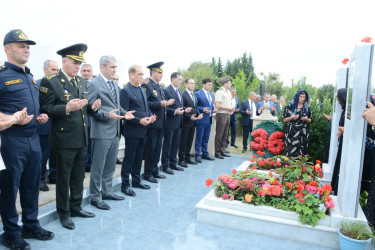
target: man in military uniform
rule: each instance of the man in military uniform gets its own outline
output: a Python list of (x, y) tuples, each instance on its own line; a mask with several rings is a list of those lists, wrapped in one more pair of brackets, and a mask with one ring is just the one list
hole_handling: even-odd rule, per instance
[(235, 108), (233, 106), (231, 102), (232, 98), (230, 91), (231, 85), (231, 81), (229, 76), (223, 76), (219, 81), (222, 86), (215, 94), (215, 104), (217, 109), (218, 109), (216, 117), (216, 123), (215, 146), (215, 157), (220, 159), (224, 159), (224, 157), (230, 157), (230, 155), (225, 152), (225, 147), (229, 129), (230, 121), (230, 115), (232, 115)]
[(83, 55), (87, 48), (86, 44), (76, 44), (60, 50), (56, 53), (62, 56), (62, 68), (57, 74), (44, 78), (41, 83), (39, 100), (41, 108), (41, 112), (46, 112), (51, 119), (50, 143), (54, 150), (54, 155), (56, 160), (57, 178), (56, 200), (57, 210), (63, 227), (73, 230), (75, 227), (71, 217), (95, 217), (93, 213), (82, 210), (81, 206), (83, 191), (83, 179), (84, 179), (88, 140), (88, 122), (87, 114), (92, 113), (97, 111), (101, 104), (99, 99), (92, 103), (88, 104), (87, 86), (86, 81), (77, 75), (80, 69), (80, 65), (84, 60)]
[(144, 179), (148, 181), (156, 184), (158, 180), (154, 178), (160, 178), (162, 179), (167, 178), (163, 175), (159, 174), (158, 167), (158, 163), (160, 158), (163, 136), (164, 136), (165, 116), (165, 107), (174, 103), (174, 99), (166, 100), (165, 99), (163, 91), (163, 88), (160, 83), (163, 75), (163, 67), (164, 62), (158, 62), (146, 67), (150, 70), (150, 77), (141, 85), (145, 90), (149, 106), (152, 113), (158, 117), (154, 123), (148, 125), (147, 141), (146, 146), (145, 158)]
[[(0, 111), (7, 120), (11, 115), (18, 116), (16, 124), (6, 129), (1, 132), (1, 153), (5, 166), (5, 170), (2, 170), (0, 182), (0, 212), (4, 228), (3, 245), (13, 249), (30, 249), (30, 245), (22, 239), (34, 238), (40, 240), (49, 240), (53, 238), (54, 234), (41, 228), (37, 218), (38, 214), (38, 205), (40, 174), (41, 151), (37, 129), (37, 123), (41, 124), (48, 121), (48, 117), (45, 113), (39, 115), (38, 86), (34, 80), (29, 68), (25, 66), (29, 58), (30, 53), (29, 49), (29, 45), (36, 45), (34, 41), (28, 39), (26, 35), (20, 30), (12, 30), (4, 37), (4, 48), (8, 60), (4, 65), (0, 67)], [(16, 208), (16, 201), (18, 189), (20, 193), (20, 198), (22, 210), (22, 221), (23, 225), (22, 230), (18, 223), (18, 214)]]

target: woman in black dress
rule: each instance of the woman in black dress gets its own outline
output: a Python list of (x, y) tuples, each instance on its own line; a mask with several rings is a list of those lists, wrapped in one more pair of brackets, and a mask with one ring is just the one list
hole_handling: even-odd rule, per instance
[(340, 116), (339, 127), (338, 131), (337, 133), (339, 146), (333, 172), (331, 184), (332, 188), (333, 195), (337, 195), (337, 193), (339, 177), (340, 168), (341, 156), (343, 141), (344, 124), (345, 120), (346, 100), (347, 93), (347, 89), (346, 88), (342, 88), (337, 91), (337, 99), (342, 108), (342, 112)]
[(286, 155), (289, 157), (293, 157), (298, 156), (304, 154), (308, 154), (308, 149), (309, 135), (308, 124), (310, 124), (312, 120), (312, 116), (310, 108), (308, 102), (309, 98), (307, 92), (303, 90), (299, 90), (296, 94), (292, 100), (284, 110), (283, 121), (287, 123), (286, 128), (286, 132), (285, 137)]

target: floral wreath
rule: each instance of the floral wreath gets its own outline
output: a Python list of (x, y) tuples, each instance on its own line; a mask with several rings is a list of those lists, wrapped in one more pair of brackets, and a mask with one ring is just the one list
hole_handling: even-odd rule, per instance
[(267, 146), (267, 139), (268, 135), (267, 131), (261, 128), (253, 131), (251, 134), (254, 139), (250, 144), (251, 148), (255, 151), (263, 151)]
[(282, 139), (283, 138), (285, 137), (285, 134), (281, 132), (277, 131), (272, 134), (271, 135), (268, 140), (268, 151), (274, 155), (278, 155), (282, 153), (284, 150), (284, 145), (285, 145)]

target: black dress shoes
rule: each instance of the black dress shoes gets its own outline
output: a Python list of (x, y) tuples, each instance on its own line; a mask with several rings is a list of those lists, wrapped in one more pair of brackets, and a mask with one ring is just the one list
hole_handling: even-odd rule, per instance
[(112, 194), (114, 195), (102, 195), (102, 200), (124, 200), (125, 198), (126, 197), (115, 195), (117, 194)]
[(71, 230), (75, 229), (75, 225), (71, 218), (72, 217), (65, 217), (67, 218), (60, 219), (60, 221), (63, 227), (68, 229)]
[(116, 164), (122, 164), (122, 161), (121, 160), (117, 158), (116, 160)]
[(91, 205), (92, 205), (99, 209), (104, 210), (109, 210), (111, 209), (109, 205), (108, 205), (103, 201), (93, 201), (95, 200), (91, 201)]
[(90, 212), (88, 212), (82, 209), (83, 210), (77, 211), (71, 211), (71, 217), (77, 217), (88, 218), (92, 218), (96, 216), (96, 215)]
[(243, 148), (242, 153), (244, 153), (248, 150), (244, 149)]
[(45, 184), (47, 183), (41, 183), (40, 186), (39, 190), (42, 191), (47, 192), (45, 191), (49, 191), (49, 189), (47, 185)]
[(133, 197), (137, 196), (136, 195), (136, 193), (129, 187), (124, 187), (126, 188), (121, 188), (121, 192), (125, 194), (126, 195)]
[(224, 157), (220, 154), (216, 154), (215, 157), (219, 159), (224, 159)]
[(172, 175), (175, 173), (169, 168), (165, 168), (164, 170), (163, 168), (163, 172), (167, 173), (168, 174)]
[(2, 242), (5, 247), (12, 249), (27, 250), (31, 249), (31, 246), (23, 239), (20, 237), (16, 237), (18, 238), (9, 239), (3, 238), (3, 240)]
[(154, 176), (148, 175), (150, 176), (145, 176), (144, 179), (152, 183), (158, 183), (158, 180), (153, 177)]
[(232, 156), (227, 153), (221, 153), (221, 156), (227, 157), (231, 157)]
[(176, 166), (171, 166), (170, 168), (174, 170), (180, 171), (184, 171), (184, 169), (180, 167)]
[(180, 161), (179, 160), (178, 165), (185, 168), (189, 168), (188, 167), (185, 161)]
[(225, 153), (229, 154), (230, 152), (228, 150), (224, 150), (224, 154)]
[(153, 177), (156, 178), (162, 179), (166, 179), (166, 176), (162, 175), (161, 176), (158, 172), (157, 174), (154, 174)]
[(234, 144), (231, 144), (232, 147), (237, 148), (238, 148), (238, 146)]
[(132, 186), (134, 188), (146, 189), (150, 189), (151, 187), (148, 185), (141, 183), (133, 183)]
[(197, 162), (190, 160), (192, 159), (187, 159), (185, 162), (185, 163), (195, 165), (197, 165)]
[(46, 230), (42, 228), (40, 228), (34, 231), (29, 230), (24, 227), (22, 227), (21, 234), (23, 239), (31, 239), (31, 238), (44, 241), (53, 239), (54, 237), (54, 233)]
[(196, 156), (195, 158), (195, 162), (200, 163), (202, 163), (202, 161), (201, 157)]
[(208, 155), (207, 156), (203, 155), (202, 158), (202, 159), (211, 160), (212, 160), (213, 162), (214, 158)]

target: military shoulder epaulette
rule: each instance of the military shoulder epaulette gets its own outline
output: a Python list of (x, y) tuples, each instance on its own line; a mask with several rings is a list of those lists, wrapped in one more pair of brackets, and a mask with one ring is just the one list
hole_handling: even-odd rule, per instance
[(149, 84), (150, 83), (150, 79), (148, 78), (144, 80), (143, 83), (145, 84)]
[(0, 72), (6, 69), (7, 69), (7, 67), (3, 65), (1, 66), (0, 67)]
[(59, 73), (57, 73), (52, 75), (46, 76), (46, 79), (51, 80), (51, 79), (56, 77), (59, 76)]

